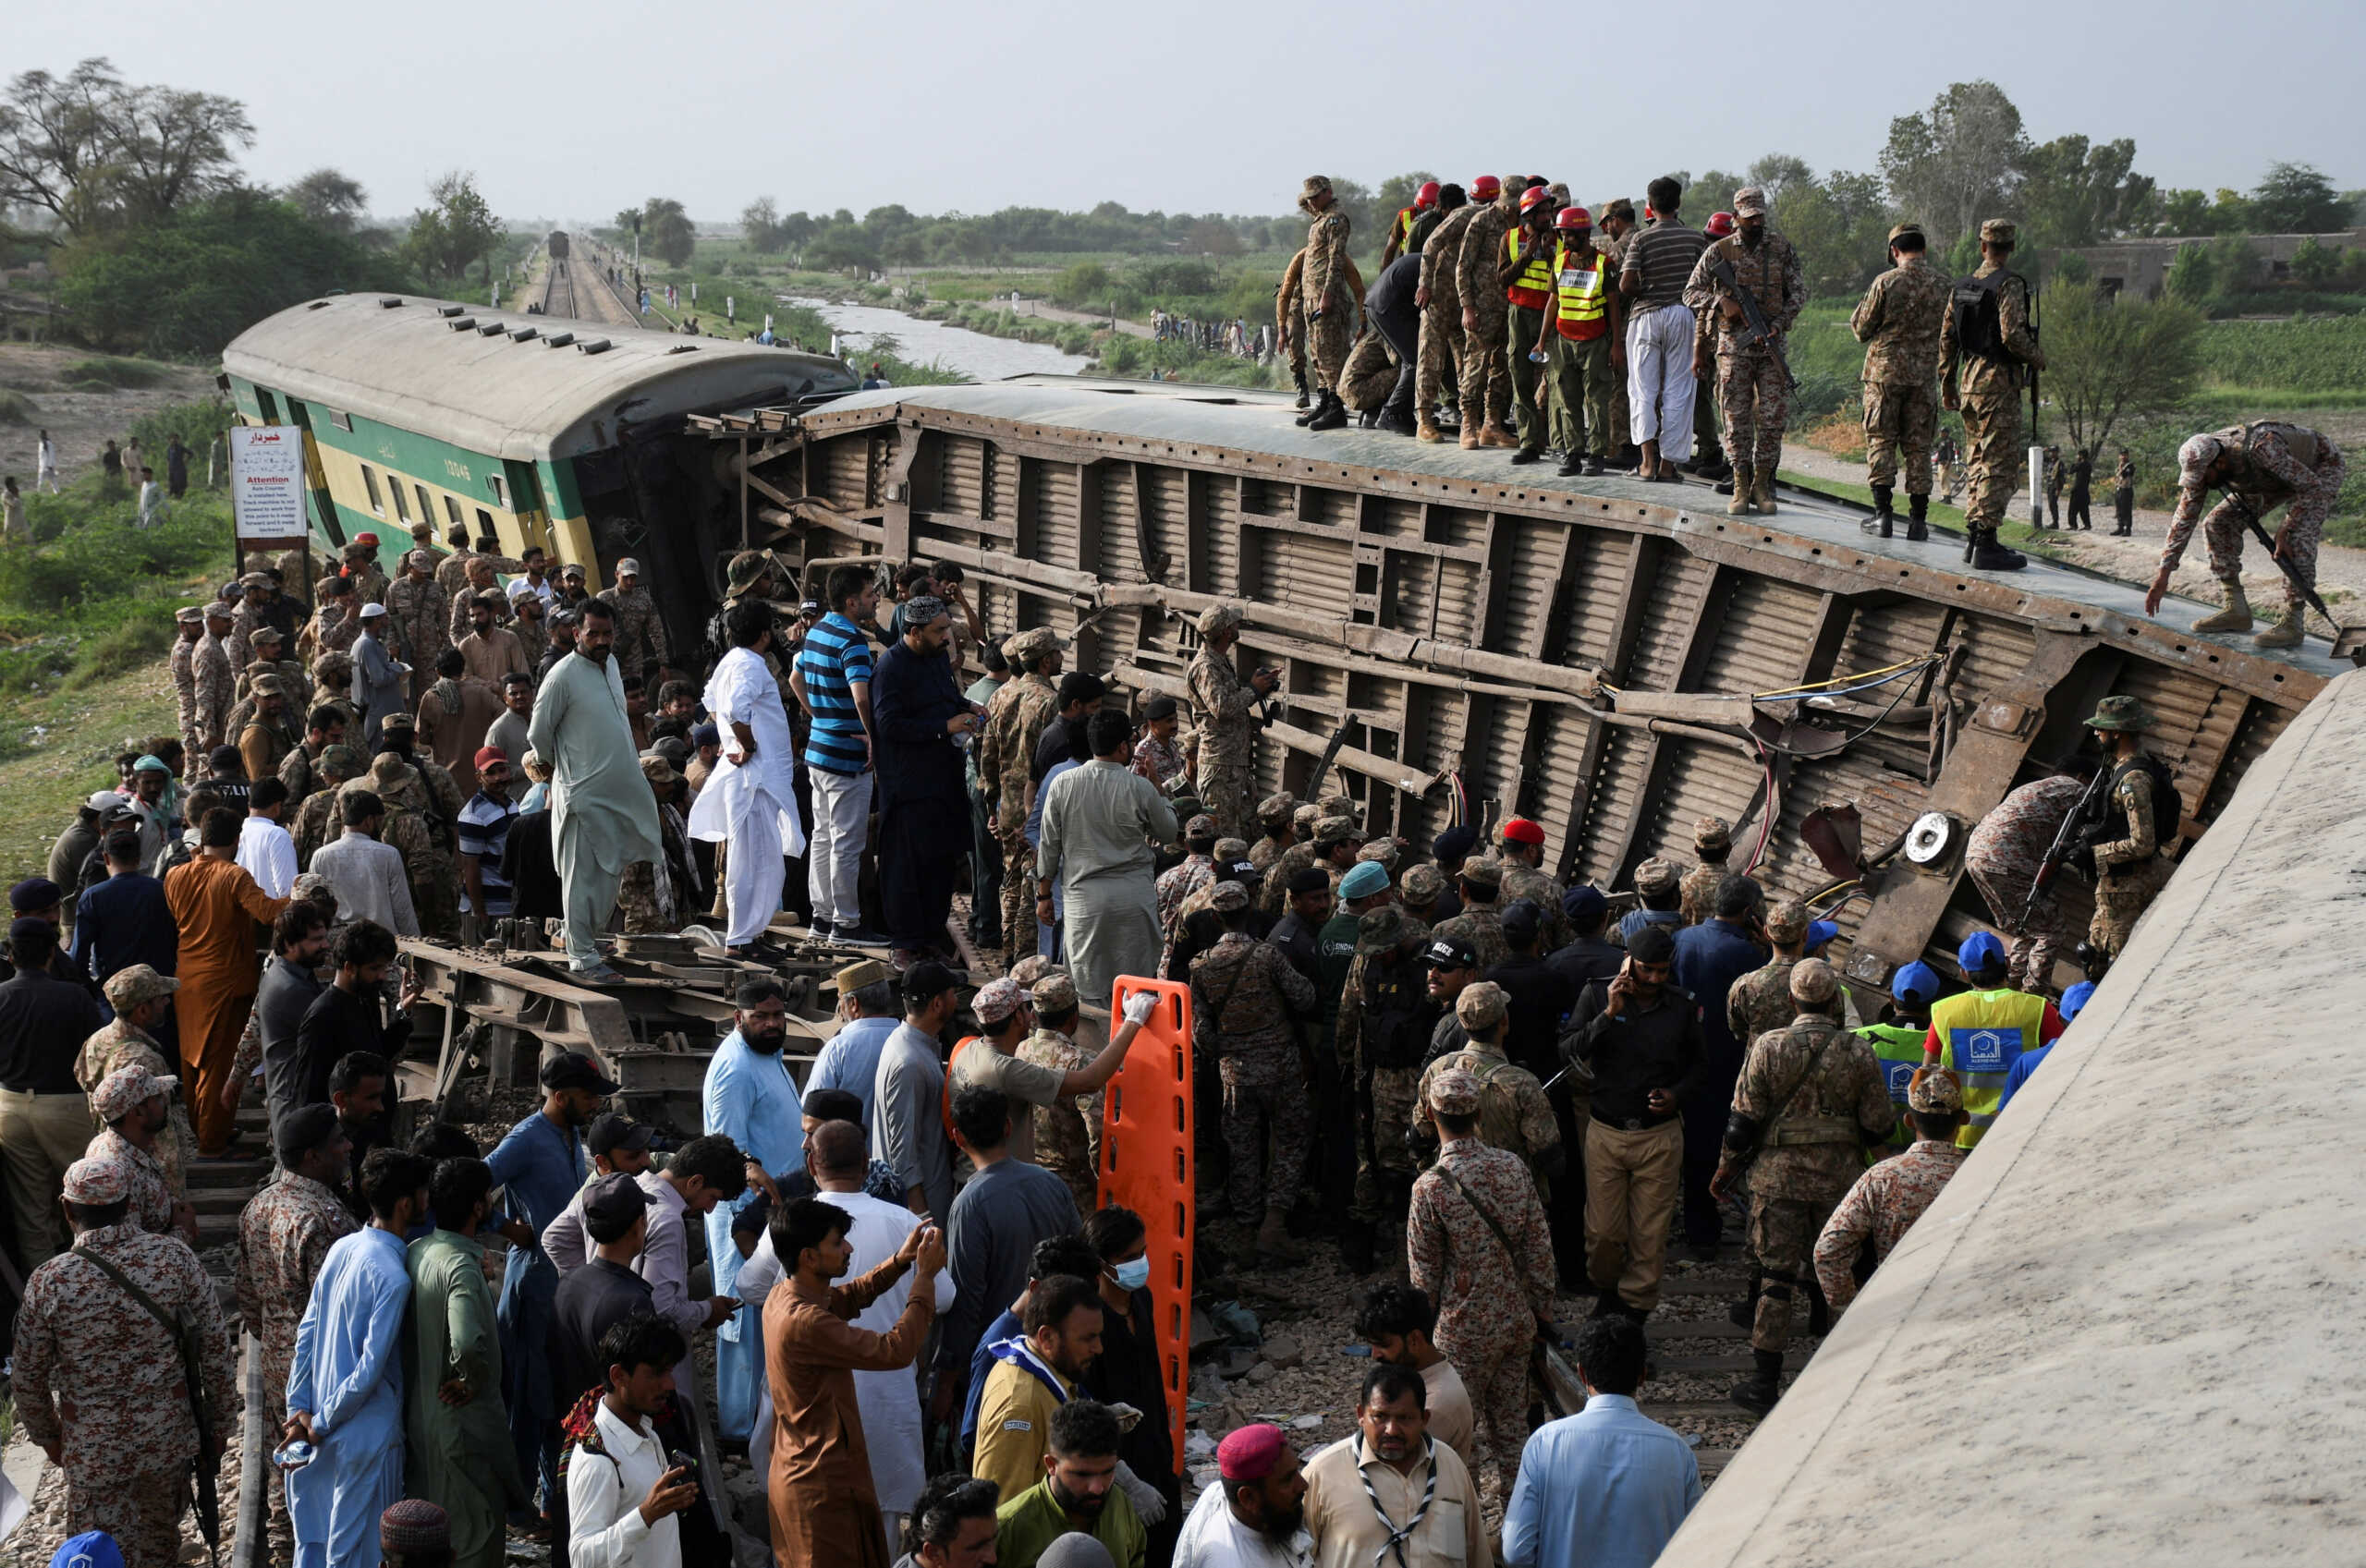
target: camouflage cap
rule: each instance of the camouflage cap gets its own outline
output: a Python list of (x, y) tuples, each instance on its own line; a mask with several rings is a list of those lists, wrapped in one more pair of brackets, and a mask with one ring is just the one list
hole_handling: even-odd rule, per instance
[(370, 542), (364, 542), (358, 539), (346, 544), (340, 552), (341, 558), (348, 562), (362, 562), (373, 559), (377, 550), (377, 543), (374, 538)]
[(1219, 603), (1203, 611), (1197, 619), (1197, 628), (1202, 637), (1213, 636), (1236, 629), (1243, 624), (1244, 614), (1238, 606), (1229, 603)]
[(337, 898), (335, 889), (327, 877), (320, 873), (308, 871), (298, 875), (292, 885), (292, 894), (297, 899), (315, 902), (325, 901), (333, 906)]
[(972, 1001), (972, 1011), (982, 1026), (996, 1027), (1009, 1019), (1028, 999), (1026, 990), (1016, 981), (1006, 977), (993, 981), (978, 991)]
[(1392, 838), (1375, 838), (1365, 843), (1358, 851), (1356, 858), (1359, 863), (1375, 863), (1393, 869), (1399, 857), (1398, 847)]
[(338, 744), (324, 748), (312, 765), (315, 771), (335, 784), (353, 778), (365, 765), (361, 753), (353, 747)]
[(1445, 892), (1445, 880), (1442, 872), (1434, 865), (1424, 863), (1406, 869), (1400, 880), (1400, 890), (1406, 901), (1416, 907), (1426, 909), (1434, 905)]
[(1594, 210), (1597, 214), (1597, 221), (1606, 221), (1613, 218), (1624, 218), (1632, 223), (1635, 217), (1634, 204), (1630, 199), (1623, 196), (1609, 200), (1597, 205)]
[(1494, 982), (1482, 980), (1465, 988), (1457, 999), (1456, 1013), (1457, 1020), (1466, 1031), (1475, 1034), (1492, 1029), (1505, 1021), (1507, 1015), (1507, 997), (1502, 987)]
[(1315, 825), (1313, 839), (1316, 847), (1326, 849), (1348, 842), (1355, 836), (1356, 827), (1350, 819), (1336, 816), (1322, 818)]
[(1297, 806), (1292, 811), (1290, 819), (1295, 832), (1302, 835), (1311, 833), (1316, 824), (1323, 820), (1324, 814), (1319, 803), (1309, 802)]
[(250, 689), (255, 696), (287, 696), (286, 683), (276, 674), (265, 673), (255, 676), (250, 681)]
[(1470, 858), (1464, 862), (1457, 874), (1461, 881), (1474, 889), (1492, 893), (1501, 888), (1502, 869), (1500, 863), (1491, 859)]
[(1648, 896), (1663, 896), (1676, 892), (1680, 885), (1681, 874), (1673, 863), (1653, 857), (1640, 863), (1634, 873), (1634, 885), (1638, 893)]
[(1213, 838), (1218, 828), (1213, 817), (1203, 812), (1191, 817), (1185, 824), (1184, 834), (1187, 839), (1206, 837)]
[(1273, 827), (1288, 822), (1297, 806), (1294, 796), (1286, 792), (1267, 796), (1257, 805), (1256, 814), (1262, 823)]
[(681, 776), (663, 755), (650, 754), (639, 759), (640, 772), (646, 782), (657, 785), (669, 785), (678, 781)]
[(1248, 854), (1248, 845), (1245, 840), (1238, 837), (1225, 837), (1216, 839), (1213, 847), (1213, 857), (1221, 865), (1245, 860)]
[(162, 975), (151, 966), (140, 963), (118, 971), (108, 978), (104, 988), (108, 1003), (118, 1014), (125, 1013), (145, 1002), (171, 994), (178, 989), (179, 979)]
[(1390, 902), (1363, 914), (1359, 920), (1356, 949), (1361, 954), (1371, 954), (1389, 949), (1403, 940), (1408, 932), (1407, 919), (1400, 906)]
[(1734, 194), (1732, 210), (1738, 217), (1763, 215), (1768, 212), (1768, 201), (1762, 188), (1753, 186), (1738, 188)]
[(2018, 226), (2011, 221), (1999, 218), (1982, 220), (1979, 232), (1980, 239), (1985, 243), (2010, 245), (2017, 243)]
[(329, 650), (322, 653), (313, 660), (311, 668), (316, 679), (341, 683), (349, 677), (351, 670), (350, 655), (339, 650)]
[(505, 592), (498, 588), (485, 588), (468, 597), (472, 603), (489, 608), (498, 613), (508, 608), (509, 602)]
[(1031, 987), (1046, 976), (1054, 972), (1066, 973), (1065, 968), (1053, 960), (1039, 954), (1031, 954), (1013, 966), (1008, 975), (1018, 984)]
[(223, 601), (217, 600), (204, 607), (203, 615), (206, 620), (218, 619), (229, 620), (234, 619), (238, 612), (236, 606)]
[(372, 760), (364, 776), (371, 787), (384, 797), (392, 792), (407, 788), (418, 781), (418, 774), (399, 756), (393, 753), (383, 753)]
[(1731, 827), (1725, 820), (1714, 816), (1704, 816), (1697, 820), (1693, 833), (1693, 844), (1696, 851), (1704, 855), (1722, 855), (1731, 849)]
[(416, 726), (415, 715), (399, 711), (384, 717), (380, 722), (382, 735), (389, 731), (415, 732)]
[(1298, 203), (1302, 207), (1318, 196), (1333, 194), (1333, 185), (1329, 177), (1319, 174), (1306, 176), (1302, 182), (1301, 194)]
[(1916, 1068), (1909, 1084), (1907, 1096), (1908, 1108), (1912, 1112), (1933, 1115), (1950, 1114), (1963, 1110), (1962, 1086), (1957, 1075), (1946, 1067)]
[(423, 571), (431, 571), (434, 564), (431, 553), (424, 549), (416, 549), (406, 553), (402, 561), (406, 567)]
[(1811, 917), (1803, 902), (1785, 898), (1768, 906), (1762, 918), (1762, 924), (1769, 940), (1787, 944), (1801, 942), (1808, 929)]
[(2220, 434), (2196, 433), (2181, 444), (2177, 453), (2181, 487), (2200, 486), (2205, 482), (2207, 472), (2222, 455), (2227, 444)]
[(1074, 981), (1066, 970), (1055, 967), (1033, 982), (1031, 991), (1032, 1003), (1039, 1013), (1062, 1014), (1076, 1008), (1079, 1004)]
[(275, 586), (274, 579), (264, 572), (255, 571), (243, 574), (238, 580), (241, 587), (248, 588), (270, 589)]
[(177, 624), (191, 625), (201, 624), (205, 618), (205, 610), (201, 606), (184, 606), (177, 611), (175, 618)]
[(63, 1183), (64, 1200), (82, 1208), (103, 1208), (126, 1201), (129, 1191), (129, 1174), (121, 1162), (111, 1158), (83, 1158), (73, 1162), (65, 1173)]
[(283, 632), (275, 626), (266, 624), (256, 627), (249, 635), (250, 645), (257, 648), (286, 640)]
[(2146, 732), (2155, 727), (2155, 722), (2133, 695), (2120, 694), (2106, 697), (2101, 700), (2095, 712), (2086, 723), (2086, 727), (2098, 730), (2118, 732)]
[(1461, 1069), (1451, 1069), (1439, 1073), (1432, 1079), (1426, 1091), (1428, 1105), (1433, 1112), (1459, 1118), (1475, 1114), (1479, 1107), (1481, 1089), (1480, 1080), (1474, 1074)]
[(146, 1065), (136, 1064), (116, 1069), (91, 1092), (92, 1106), (102, 1122), (112, 1124), (149, 1100), (177, 1087), (177, 1076), (153, 1075)]
[(1351, 796), (1335, 793), (1320, 796), (1316, 803), (1322, 808), (1323, 815), (1354, 817), (1357, 805)]
[(1909, 236), (1920, 242), (1925, 239), (1921, 225), (1911, 221), (1902, 221), (1892, 227), (1887, 236), (1888, 241), (1893, 244)]
[(741, 551), (731, 559), (726, 571), (726, 591), (733, 594), (742, 593), (770, 573), (770, 563), (761, 551)]
[(1001, 648), (1006, 659), (1015, 665), (1041, 659), (1059, 647), (1056, 635), (1051, 628), (1039, 626), (1018, 632), (1005, 639)]
[(1241, 882), (1225, 880), (1214, 884), (1209, 892), (1209, 906), (1220, 915), (1237, 913), (1248, 909), (1250, 902), (1249, 891)]
[(1789, 990), (1794, 1001), (1814, 1004), (1829, 1002), (1837, 994), (1838, 980), (1828, 964), (1819, 958), (1804, 958), (1793, 966), (1789, 979)]

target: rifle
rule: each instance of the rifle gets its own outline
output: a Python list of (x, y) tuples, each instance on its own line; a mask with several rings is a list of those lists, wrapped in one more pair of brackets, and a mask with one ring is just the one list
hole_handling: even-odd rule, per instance
[(197, 1519), (212, 1560), (217, 1564), (222, 1525), (216, 1479), (221, 1454), (215, 1443), (213, 1409), (204, 1380), (202, 1337), (194, 1315), (185, 1307), (170, 1313), (110, 1261), (87, 1246), (77, 1246), (72, 1251), (104, 1273), (166, 1331), (181, 1359), (187, 1397), (200, 1449), (192, 1465)]
[(1346, 733), (1352, 718), (1350, 714), (1343, 712), (1340, 722), (1332, 734), (1311, 775), (1311, 788), (1317, 795), (1321, 793), (1328, 774), (1344, 746)]
[(2100, 803), (2116, 766), (2107, 759), (2066, 816), (2032, 880), (2030, 892), (2011, 933), (2017, 936), (2026, 935), (2038, 904), (2047, 891), (2059, 869), (2078, 846), (2078, 833)]
[(1739, 281), (1729, 261), (1713, 249), (1706, 253), (1713, 275), (1731, 291), (1744, 314), (1745, 330), (1738, 335), (1744, 346), (1752, 347), (1765, 345), (1771, 347), (1785, 375), (1788, 388), (1796, 392), (1799, 383), (1789, 365), (1781, 342), (1774, 331), (1754, 294)]
[(2287, 579), (2308, 602), (2339, 631), (2341, 625), (2312, 585), (2302, 577), (2298, 567), (2280, 554), (2274, 541), (2265, 530), (2258, 513), (2244, 497), (2229, 487), (2225, 492), (2224, 502), (2243, 522)]

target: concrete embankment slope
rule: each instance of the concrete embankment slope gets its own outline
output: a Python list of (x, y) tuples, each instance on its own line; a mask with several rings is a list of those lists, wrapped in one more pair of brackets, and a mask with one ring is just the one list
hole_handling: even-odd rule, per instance
[(2366, 672), (2341, 676), (2298, 715), (2186, 860), (2097, 995), (1951, 1185), (1879, 1271), (1801, 1377), (1660, 1559), (1661, 1568), (1744, 1564), (1892, 1565), (1920, 1552), (1970, 1565), (2366, 1562)]

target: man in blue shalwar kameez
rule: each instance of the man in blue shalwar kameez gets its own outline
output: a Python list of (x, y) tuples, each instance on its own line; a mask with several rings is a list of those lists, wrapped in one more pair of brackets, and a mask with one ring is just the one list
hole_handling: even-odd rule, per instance
[[(734, 1204), (718, 1204), (705, 1220), (714, 1295), (731, 1295), (741, 1261), (731, 1234), (732, 1217), (762, 1190), (777, 1202), (777, 1182), (805, 1168), (799, 1096), (782, 1055), (787, 1025), (785, 994), (778, 981), (762, 978), (743, 983), (737, 995), (736, 1030), (716, 1049), (703, 1086), (704, 1132), (731, 1137), (747, 1158), (750, 1190)], [(750, 1437), (763, 1376), (761, 1310), (743, 1306), (717, 1329), (717, 1431), (726, 1440), (743, 1440)]]

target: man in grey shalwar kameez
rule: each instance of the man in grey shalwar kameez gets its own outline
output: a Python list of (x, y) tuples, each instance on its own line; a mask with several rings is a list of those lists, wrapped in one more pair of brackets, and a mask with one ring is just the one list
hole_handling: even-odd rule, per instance
[(601, 956), (595, 942), (614, 911), (623, 873), (635, 861), (657, 861), (662, 854), (655, 800), (640, 771), (619, 672), (611, 658), (616, 634), (614, 613), (603, 601), (586, 600), (575, 653), (558, 662), (538, 692), (528, 735), (531, 748), (553, 768), (554, 845), (564, 894), (566, 942), (572, 970), (594, 980), (618, 978)]
[(360, 613), (360, 633), (350, 650), (352, 667), (350, 695), (362, 721), (361, 745), (366, 756), (374, 752), (384, 718), (407, 710), (404, 683), (411, 666), (393, 658), (384, 642), (388, 614), (382, 605), (373, 602), (363, 606)]
[(1080, 1002), (1108, 1007), (1117, 976), (1156, 977), (1163, 941), (1154, 881), (1155, 845), (1173, 842), (1178, 830), (1172, 808), (1159, 788), (1130, 770), (1130, 721), (1115, 710), (1093, 714), (1087, 734), (1094, 760), (1062, 775), (1046, 791), (1037, 869), (1039, 918), (1050, 919), (1051, 889), (1056, 884), (1063, 892), (1062, 926), (1069, 969)]

